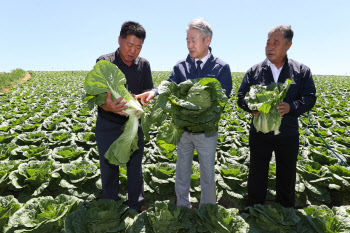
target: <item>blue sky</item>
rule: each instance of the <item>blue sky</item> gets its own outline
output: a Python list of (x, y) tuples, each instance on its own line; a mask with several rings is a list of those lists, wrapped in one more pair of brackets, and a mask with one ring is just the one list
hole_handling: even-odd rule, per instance
[(229, 63), (233, 72), (245, 72), (253, 65), (265, 59), (264, 49), (268, 30), (273, 26), (280, 24), (291, 24), (294, 31), (293, 45), (288, 53), (289, 57), (310, 67), (313, 74), (350, 75), (350, 1), (323, 1), (298, 0), (288, 1), (257, 0), (251, 1), (197, 0), (155, 1), (150, 0), (118, 1), (87, 1), (63, 0), (57, 1), (45, 0), (13, 0), (0, 2), (0, 36), (0, 71), (8, 72), (16, 68), (28, 70), (88, 70), (92, 69), (98, 56), (115, 51), (118, 46), (117, 40), (122, 22), (129, 20), (137, 21), (146, 28), (147, 37), (140, 55), (150, 61), (152, 71), (170, 71), (177, 61), (186, 57), (188, 53), (186, 45), (186, 25), (194, 18), (203, 16), (213, 27), (213, 38), (211, 46), (214, 54)]

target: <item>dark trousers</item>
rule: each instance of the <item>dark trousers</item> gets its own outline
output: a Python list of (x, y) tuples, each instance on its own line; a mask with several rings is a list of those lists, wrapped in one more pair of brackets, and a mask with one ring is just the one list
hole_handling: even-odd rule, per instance
[[(98, 116), (96, 124), (96, 132), (95, 130), (97, 144), (99, 153), (101, 175), (102, 187), (102, 199), (108, 199), (119, 200), (120, 198), (118, 194), (119, 190), (119, 166), (111, 164), (108, 161), (104, 156), (112, 143), (119, 138), (123, 131), (122, 129), (123, 125), (115, 123)], [(126, 164), (127, 168), (128, 203), (129, 207), (139, 211), (144, 200), (144, 188), (142, 168), (142, 158), (144, 147), (144, 136), (141, 127), (139, 127), (138, 134), (138, 145), (139, 149), (132, 154), (128, 163)]]
[(296, 165), (299, 147), (299, 135), (288, 136), (286, 135), (275, 135), (272, 133), (265, 134), (259, 133), (251, 133), (249, 138), (250, 152), (250, 163), (248, 181), (248, 205), (263, 204), (266, 198), (267, 193), (268, 177), (269, 165), (273, 151), (275, 152), (276, 164), (276, 202), (285, 207), (294, 207), (295, 201)]

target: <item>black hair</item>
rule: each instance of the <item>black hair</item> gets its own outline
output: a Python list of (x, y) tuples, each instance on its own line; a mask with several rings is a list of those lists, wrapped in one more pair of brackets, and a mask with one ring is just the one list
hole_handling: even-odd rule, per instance
[(143, 40), (144, 41), (146, 37), (146, 32), (142, 25), (141, 25), (138, 23), (131, 21), (126, 21), (128, 22), (124, 22), (121, 28), (120, 34), (121, 38), (125, 39), (129, 35), (134, 35), (138, 38)]

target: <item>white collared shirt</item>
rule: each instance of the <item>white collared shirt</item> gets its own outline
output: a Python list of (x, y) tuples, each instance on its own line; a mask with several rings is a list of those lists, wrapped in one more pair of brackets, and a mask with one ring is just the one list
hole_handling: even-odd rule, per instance
[(208, 54), (204, 57), (201, 59), (197, 59), (196, 57), (195, 62), (196, 66), (197, 68), (197, 63), (196, 62), (199, 60), (203, 61), (202, 62), (200, 65), (202, 69), (204, 65), (208, 59), (210, 55), (210, 51), (208, 49)]
[(267, 65), (270, 66), (273, 76), (275, 83), (279, 82), (278, 81), (278, 78), (283, 67), (283, 65), (281, 68), (277, 69), (277, 67), (272, 63), (268, 60), (267, 61)]

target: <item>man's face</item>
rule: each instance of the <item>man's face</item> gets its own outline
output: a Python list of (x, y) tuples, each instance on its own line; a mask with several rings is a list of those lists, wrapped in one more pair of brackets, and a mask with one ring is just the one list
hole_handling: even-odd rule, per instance
[(210, 42), (210, 37), (205, 37), (207, 38), (203, 39), (202, 36), (201, 32), (197, 29), (189, 29), (187, 33), (187, 45), (189, 53), (192, 58), (202, 59), (204, 57), (208, 54), (208, 50)]
[(269, 35), (267, 41), (265, 49), (266, 56), (269, 60), (272, 63), (276, 65), (277, 64), (278, 65), (283, 62), (288, 50), (293, 42), (286, 42), (288, 41), (284, 38), (282, 33), (278, 32)]
[(138, 56), (142, 48), (143, 40), (138, 38), (134, 35), (128, 35), (127, 38), (124, 39), (119, 36), (118, 40), (119, 46), (119, 53), (121, 58), (126, 65), (130, 66), (132, 63)]

